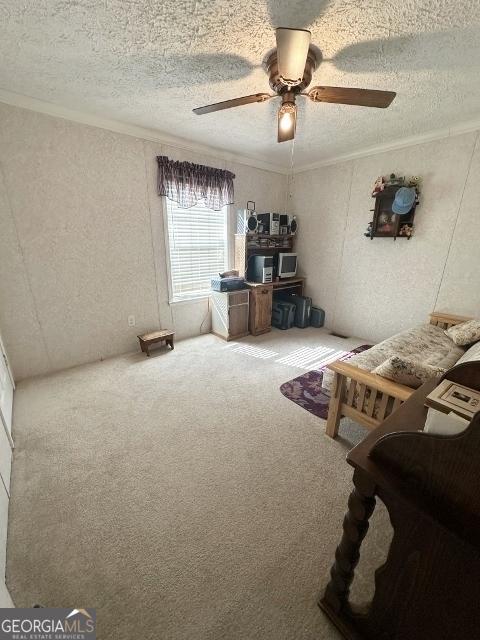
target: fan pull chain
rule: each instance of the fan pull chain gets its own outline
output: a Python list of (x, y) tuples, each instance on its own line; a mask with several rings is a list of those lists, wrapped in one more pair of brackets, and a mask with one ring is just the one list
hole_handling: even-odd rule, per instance
[(293, 192), (293, 186), (294, 174), (293, 170), (294, 160), (294, 156), (295, 138), (293, 138), (291, 148), (290, 169), (288, 194), (289, 200), (286, 211), (290, 209), (293, 195), (292, 190)]

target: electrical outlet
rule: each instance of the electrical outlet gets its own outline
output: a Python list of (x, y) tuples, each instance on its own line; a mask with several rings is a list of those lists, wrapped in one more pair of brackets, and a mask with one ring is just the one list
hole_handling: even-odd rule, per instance
[(134, 315), (129, 315), (128, 318), (128, 326), (130, 327), (134, 327), (136, 323)]

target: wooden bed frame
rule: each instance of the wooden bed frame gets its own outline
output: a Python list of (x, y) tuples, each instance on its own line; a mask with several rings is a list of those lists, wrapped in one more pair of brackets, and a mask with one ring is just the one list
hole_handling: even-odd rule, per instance
[[(326, 427), (326, 434), (334, 439), (337, 435), (341, 418), (345, 416), (350, 418), (371, 430), (376, 428), (385, 418), (396, 410), (414, 392), (412, 388), (389, 380), (348, 363), (338, 360), (327, 366), (335, 373), (333, 383)], [(445, 329), (471, 319), (468, 317), (435, 312), (430, 315), (430, 323)], [(374, 418), (375, 403), (380, 402), (378, 413)]]
[[(465, 431), (449, 436), (423, 432), (427, 414), (425, 398), (440, 381), (433, 379), (423, 385), (373, 432), (347, 454), (347, 462), (354, 467), (353, 481), (354, 486), (349, 498), (341, 539), (334, 555), (330, 580), (318, 603), (347, 640), (472, 640), (480, 637), (480, 519), (480, 412), (476, 413)], [(350, 589), (377, 497), (386, 505), (393, 530), (393, 536), (385, 563), (375, 571), (373, 599), (360, 609), (350, 597)], [(460, 363), (447, 371), (443, 378), (480, 391), (480, 361)], [(377, 528), (376, 535), (384, 535), (384, 529)]]

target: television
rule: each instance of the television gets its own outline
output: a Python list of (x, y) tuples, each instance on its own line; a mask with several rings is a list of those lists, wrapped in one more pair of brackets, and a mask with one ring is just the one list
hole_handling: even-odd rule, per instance
[(277, 273), (279, 278), (287, 278), (296, 276), (297, 266), (297, 253), (278, 253), (278, 271)]

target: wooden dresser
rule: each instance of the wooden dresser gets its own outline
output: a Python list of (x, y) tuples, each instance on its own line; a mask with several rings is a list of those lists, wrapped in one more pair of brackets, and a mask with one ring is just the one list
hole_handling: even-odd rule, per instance
[(226, 340), (233, 340), (248, 335), (249, 331), (249, 309), (250, 291), (246, 289), (227, 292), (220, 292), (212, 291), (211, 295), (212, 313), (212, 333)]

